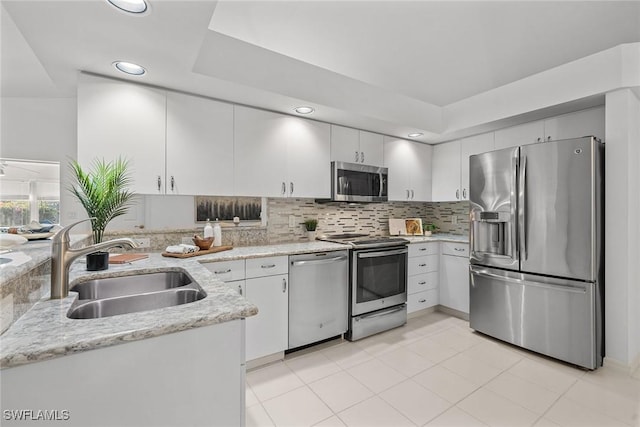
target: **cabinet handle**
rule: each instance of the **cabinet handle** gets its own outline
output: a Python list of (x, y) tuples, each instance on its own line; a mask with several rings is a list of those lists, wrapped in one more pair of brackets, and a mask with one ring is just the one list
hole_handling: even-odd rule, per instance
[(420, 303), (425, 303), (426, 301), (426, 299), (421, 299), (417, 301)]
[(359, 161), (359, 152), (357, 151), (355, 151), (355, 162), (358, 163)]
[(242, 286), (240, 285), (238, 285), (238, 291), (241, 296), (243, 295)]
[(230, 269), (226, 269), (228, 270), (224, 270), (214, 271), (214, 274), (218, 275), (230, 273), (232, 270)]
[(283, 287), (282, 292), (285, 293), (287, 289), (287, 281), (284, 277), (283, 280)]
[(414, 191), (412, 188), (411, 193), (411, 200), (415, 199), (414, 198)]
[(466, 199), (467, 197), (467, 192), (466, 188), (464, 189), (463, 190), (463, 198)]
[(290, 195), (293, 195), (294, 189), (294, 183), (292, 182), (290, 182)]
[(459, 199), (459, 189), (457, 189), (456, 192), (456, 199)]
[(551, 141), (551, 136), (548, 136), (547, 139), (547, 141)]
[(172, 191), (174, 191), (175, 187), (175, 180), (173, 175), (172, 174), (170, 181), (171, 192)]
[(361, 163), (364, 163), (365, 159), (365, 155), (364, 152), (360, 152), (361, 156)]
[(281, 194), (284, 195), (285, 195), (286, 191), (286, 183), (284, 182), (282, 182)]
[(424, 263), (422, 264), (417, 265), (420, 267), (425, 267), (428, 265)]
[(407, 189), (406, 192), (406, 199), (409, 200), (410, 198), (410, 190)]
[(542, 141), (542, 138), (538, 137), (536, 142), (539, 143)]
[(275, 264), (264, 264), (266, 265), (261, 265), (261, 268), (265, 269), (274, 268), (275, 266)]
[(161, 177), (159, 174), (157, 177), (157, 187), (158, 191), (161, 191)]
[(456, 251), (462, 252), (466, 250), (463, 248), (454, 248), (455, 252)]
[(421, 251), (425, 251), (428, 249), (426, 248), (422, 247), (424, 248), (420, 248), (417, 250)]
[(420, 281), (422, 282), (418, 282), (418, 285), (426, 285), (426, 281)]

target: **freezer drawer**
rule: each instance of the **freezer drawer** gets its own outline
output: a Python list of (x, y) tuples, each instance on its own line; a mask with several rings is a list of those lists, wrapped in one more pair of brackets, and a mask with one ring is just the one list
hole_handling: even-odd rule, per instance
[(563, 280), (475, 266), (470, 267), (470, 327), (480, 332), (525, 348), (593, 370), (602, 364), (602, 341), (599, 291), (597, 283)]

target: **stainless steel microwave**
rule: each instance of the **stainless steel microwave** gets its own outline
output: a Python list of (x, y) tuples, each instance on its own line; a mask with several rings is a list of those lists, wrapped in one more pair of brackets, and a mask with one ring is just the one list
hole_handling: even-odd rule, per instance
[(335, 161), (331, 163), (332, 174), (331, 199), (335, 201), (360, 202), (384, 202), (388, 201), (388, 168), (359, 164)]

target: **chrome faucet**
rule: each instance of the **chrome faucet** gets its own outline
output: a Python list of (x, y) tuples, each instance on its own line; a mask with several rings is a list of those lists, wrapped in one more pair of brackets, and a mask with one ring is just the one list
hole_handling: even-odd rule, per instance
[(74, 223), (60, 230), (52, 239), (51, 289), (51, 299), (61, 299), (67, 297), (69, 292), (69, 268), (72, 262), (80, 256), (114, 247), (122, 247), (127, 246), (131, 248), (136, 248), (137, 244), (130, 238), (121, 238), (99, 243), (78, 249), (71, 249), (70, 245), (69, 232), (71, 228), (83, 222), (89, 221), (94, 218), (88, 218)]

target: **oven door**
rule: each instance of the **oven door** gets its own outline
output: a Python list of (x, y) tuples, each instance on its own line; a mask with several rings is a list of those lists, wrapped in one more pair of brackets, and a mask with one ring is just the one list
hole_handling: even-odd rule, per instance
[(354, 250), (352, 254), (352, 269), (351, 312), (352, 316), (358, 315), (404, 303), (407, 299), (407, 280), (408, 248), (400, 247), (380, 249)]

